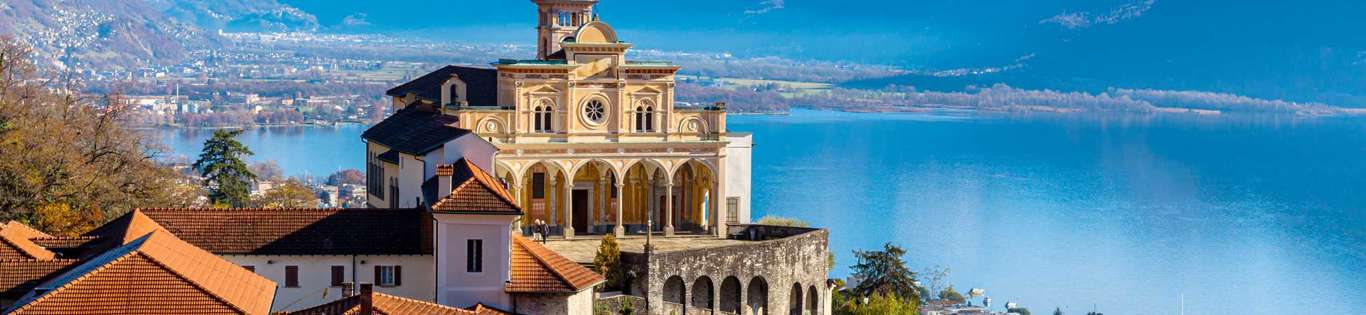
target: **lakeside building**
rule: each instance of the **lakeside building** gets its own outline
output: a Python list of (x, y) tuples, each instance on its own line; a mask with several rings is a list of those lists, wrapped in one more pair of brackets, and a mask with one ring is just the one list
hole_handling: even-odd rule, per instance
[[(615, 30), (592, 13), (597, 1), (571, 0), (537, 0), (537, 60), (504, 59), (487, 66), (447, 66), (386, 91), (398, 112), (362, 135), (367, 143), (366, 162), (372, 180), (368, 190), (370, 206), (384, 208), (412, 207), (433, 202), (423, 188), (435, 175), (435, 167), (477, 154), (476, 164), (506, 183), (518, 204), (528, 210), (522, 226), (529, 231), (531, 222), (545, 222), (551, 234), (572, 238), (580, 234), (641, 234), (647, 229), (669, 235), (679, 233), (724, 236), (727, 225), (750, 222), (750, 184), (751, 134), (727, 131), (725, 104), (691, 108), (675, 102), (675, 76), (680, 67), (669, 62), (628, 60), (627, 53), (632, 44), (619, 40)], [(494, 152), (494, 159), (482, 160), (483, 152)]]
[[(667, 63), (626, 61), (627, 44), (592, 13), (597, 0), (532, 0), (538, 6), (538, 60), (500, 60), (493, 68), (449, 66), (390, 90), (397, 112), (366, 131), (368, 209), (137, 209), (81, 237), (54, 238), (15, 223), (0, 228), (0, 307), (26, 314), (46, 303), (77, 311), (129, 299), (174, 310), (217, 306), (201, 313), (390, 314), (589, 314), (626, 305), (648, 314), (830, 314), (832, 286), (827, 280), (828, 234), (824, 229), (751, 225), (748, 211), (751, 135), (726, 131), (724, 104), (700, 108), (674, 107), (673, 82), (678, 67)], [(594, 288), (607, 280), (584, 266), (591, 264), (602, 234), (621, 237), (621, 269), (627, 271), (621, 292), (599, 294)], [(176, 261), (120, 274), (115, 288), (87, 294), (62, 293), (58, 286), (111, 275), (112, 268), (132, 256)], [(183, 280), (179, 287), (199, 290), (171, 293), (154, 284), (128, 280), (157, 276)], [(202, 301), (226, 302), (232, 309)]]

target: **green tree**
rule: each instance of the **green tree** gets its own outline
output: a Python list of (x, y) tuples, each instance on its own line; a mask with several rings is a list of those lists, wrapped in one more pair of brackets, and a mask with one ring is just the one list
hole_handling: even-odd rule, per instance
[(317, 207), (319, 203), (319, 199), (314, 191), (298, 179), (291, 178), (264, 192), (253, 200), (253, 204), (257, 207), (268, 208), (308, 208)]
[(1016, 308), (1011, 308), (1007, 309), (1007, 312), (1012, 313), (1014, 313), (1022, 315), (1030, 315), (1030, 311), (1027, 308), (1023, 307), (1014, 307)]
[(939, 299), (953, 302), (956, 304), (961, 304), (966, 303), (966, 299), (961, 293), (957, 292), (955, 288), (951, 285), (939, 293)]
[(604, 288), (611, 289), (619, 289), (623, 284), (624, 276), (624, 272), (620, 267), (620, 252), (619, 245), (614, 235), (609, 233), (603, 237), (594, 259), (593, 266), (594, 271), (602, 275), (607, 278)]
[(917, 314), (918, 305), (917, 301), (898, 299), (895, 295), (875, 294), (867, 298), (866, 301), (862, 298), (854, 297), (847, 294), (837, 292), (834, 299), (833, 312), (837, 315), (881, 315), (885, 314), (894, 315), (912, 315)]
[(102, 96), (84, 95), (79, 82), (40, 73), (32, 62), (31, 52), (25, 45), (8, 37), (0, 36), (0, 221), (17, 220), (52, 234), (68, 235), (85, 232), (86, 228), (103, 224), (105, 220), (122, 215), (134, 207), (185, 207), (196, 205), (196, 192), (180, 188), (187, 178), (157, 161), (162, 155), (161, 146), (145, 132), (133, 129), (126, 122), (138, 113), (115, 93)]
[(875, 295), (890, 295), (904, 301), (922, 301), (918, 290), (915, 285), (917, 275), (909, 269), (903, 260), (905, 250), (888, 242), (881, 251), (854, 251), (858, 262), (851, 267), (853, 277), (862, 281), (852, 289), (853, 293), (858, 296), (869, 297)]
[(1056, 308), (1055, 307), (1055, 311), (1053, 313), (1053, 315), (1064, 315), (1063, 311), (1061, 311), (1060, 307)]
[(246, 146), (234, 139), (244, 131), (240, 130), (217, 130), (210, 139), (206, 140), (204, 147), (198, 159), (192, 166), (204, 177), (204, 185), (209, 191), (209, 201), (218, 206), (243, 207), (249, 203), (251, 181), (256, 178), (242, 158), (254, 154)]

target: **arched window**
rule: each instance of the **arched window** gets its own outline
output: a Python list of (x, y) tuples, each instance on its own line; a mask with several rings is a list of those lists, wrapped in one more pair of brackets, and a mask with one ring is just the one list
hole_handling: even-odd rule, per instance
[(533, 122), (533, 131), (541, 133), (547, 133), (553, 131), (553, 122), (552, 118), (553, 106), (548, 100), (543, 100), (535, 107), (532, 114)]
[(638, 132), (652, 132), (655, 130), (654, 123), (654, 111), (653, 104), (648, 101), (644, 101), (636, 108), (635, 123), (636, 123), (635, 130)]

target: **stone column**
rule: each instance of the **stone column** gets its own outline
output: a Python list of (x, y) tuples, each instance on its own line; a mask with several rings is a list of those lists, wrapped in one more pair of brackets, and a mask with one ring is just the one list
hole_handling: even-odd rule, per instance
[[(727, 195), (725, 189), (725, 181), (726, 177), (725, 168), (725, 157), (720, 157), (715, 165), (716, 173), (713, 177), (714, 181), (713, 185), (714, 187), (710, 193), (710, 206), (716, 216), (715, 224), (716, 226), (715, 235), (721, 238), (725, 238), (727, 234), (727, 223), (728, 211), (727, 207), (722, 205), (727, 203)], [(739, 221), (744, 222), (750, 220), (742, 217)]]
[(508, 188), (510, 189), (513, 196), (514, 201), (513, 201), (516, 205), (521, 206), (524, 212), (520, 219), (514, 222), (512, 229), (516, 234), (521, 235), (522, 233), (522, 225), (527, 224), (526, 220), (529, 216), (529, 212), (525, 210), (529, 209), (529, 207), (524, 206), (523, 203), (521, 188), (518, 186), (509, 186)]
[(598, 181), (596, 186), (597, 199), (598, 201), (595, 205), (595, 210), (596, 216), (594, 221), (595, 229), (599, 226), (605, 223), (605, 219), (607, 216), (607, 208), (610, 201), (610, 195), (608, 191), (610, 187), (603, 175)]
[(546, 226), (560, 226), (559, 215), (557, 210), (558, 206), (558, 202), (561, 197), (559, 196), (558, 183), (554, 176), (547, 173), (549, 178), (548, 183), (548, 187), (545, 188), (546, 197), (544, 201), (545, 205)]
[(665, 210), (665, 214), (663, 219), (664, 225), (664, 236), (674, 236), (673, 217), (673, 185), (671, 181), (665, 183)]
[(564, 199), (563, 197), (564, 225), (563, 232), (566, 239), (574, 238), (575, 233), (573, 225), (573, 207), (572, 209), (573, 196), (572, 192), (574, 188), (573, 182), (567, 178), (563, 190)]
[(616, 237), (620, 238), (625, 236), (625, 230), (622, 223), (623, 217), (623, 208), (624, 186), (620, 179), (615, 184), (614, 182), (618, 196), (615, 207), (615, 224), (614, 233)]

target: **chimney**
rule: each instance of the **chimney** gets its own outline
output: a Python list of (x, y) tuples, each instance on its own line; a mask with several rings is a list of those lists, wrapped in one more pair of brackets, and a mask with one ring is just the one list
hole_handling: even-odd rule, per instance
[(436, 176), (438, 177), (437, 198), (432, 201), (433, 205), (437, 200), (440, 200), (450, 195), (453, 189), (452, 185), (453, 177), (455, 170), (453, 165), (441, 165), (437, 167)]
[(370, 283), (361, 283), (359, 296), (360, 300), (360, 306), (361, 308), (359, 314), (371, 315), (374, 314), (373, 301), (373, 285)]

